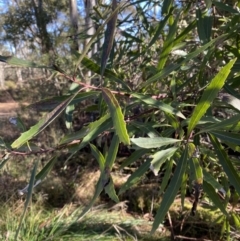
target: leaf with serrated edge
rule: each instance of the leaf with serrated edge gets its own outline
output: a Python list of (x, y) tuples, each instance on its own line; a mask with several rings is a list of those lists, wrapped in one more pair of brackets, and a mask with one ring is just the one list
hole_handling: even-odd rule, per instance
[(165, 217), (165, 216), (173, 202), (178, 192), (182, 182), (182, 178), (186, 170), (188, 152), (188, 148), (186, 145), (186, 147), (182, 154), (181, 158), (177, 161), (177, 165), (175, 171), (168, 187), (166, 190), (159, 208), (155, 217), (155, 219), (152, 227), (151, 234), (152, 234), (156, 231), (159, 226), (163, 221)]
[(131, 138), (131, 142), (138, 147), (148, 149), (152, 148), (156, 148), (167, 145), (173, 144), (177, 142), (180, 142), (181, 140), (170, 138), (161, 137), (149, 138), (139, 137), (141, 138)]
[(223, 168), (224, 172), (227, 174), (229, 181), (235, 188), (239, 195), (240, 193), (240, 178), (232, 163), (224, 149), (221, 145), (217, 139), (217, 138), (210, 134), (209, 135), (210, 139), (212, 143), (218, 157), (219, 162)]
[(114, 127), (117, 135), (118, 135), (120, 142), (122, 142), (127, 145), (131, 144), (130, 143), (130, 140), (127, 132), (126, 125), (120, 106), (117, 100), (111, 92), (111, 91), (106, 88), (102, 88), (102, 93), (105, 100), (109, 108), (111, 117), (113, 122)]
[(232, 60), (226, 65), (225, 65), (213, 79), (203, 93), (199, 102), (195, 108), (189, 123), (187, 135), (188, 137), (192, 131), (197, 124), (201, 117), (205, 114), (211, 103), (216, 97), (218, 93), (223, 86), (229, 74), (232, 67), (236, 60), (236, 58)]

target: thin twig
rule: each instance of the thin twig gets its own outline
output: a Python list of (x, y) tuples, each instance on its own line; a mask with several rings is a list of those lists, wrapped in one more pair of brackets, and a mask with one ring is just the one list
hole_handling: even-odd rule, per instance
[(174, 231), (172, 223), (171, 217), (169, 212), (167, 212), (168, 217), (171, 231), (171, 240), (173, 240), (174, 241), (175, 239)]

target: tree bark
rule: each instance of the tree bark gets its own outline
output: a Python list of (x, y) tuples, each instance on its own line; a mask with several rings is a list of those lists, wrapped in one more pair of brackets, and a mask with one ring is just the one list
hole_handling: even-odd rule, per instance
[(72, 40), (71, 49), (77, 51), (79, 50), (79, 46), (77, 37), (78, 31), (78, 17), (77, 4), (77, 0), (69, 0), (70, 16), (71, 23), (72, 27), (71, 36), (72, 34)]

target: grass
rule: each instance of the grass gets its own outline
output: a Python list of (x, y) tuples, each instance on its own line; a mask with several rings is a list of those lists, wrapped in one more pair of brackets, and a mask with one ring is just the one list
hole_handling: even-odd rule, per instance
[[(76, 215), (74, 215), (76, 208), (71, 205), (67, 205), (61, 209), (44, 210), (39, 203), (34, 203), (29, 209), (19, 234), (18, 240), (45, 241), (49, 240), (53, 241), (82, 240), (127, 240), (150, 240), (146, 233), (139, 234), (138, 227), (142, 225), (150, 227), (152, 226), (145, 219), (136, 219), (124, 213), (116, 212), (108, 212), (105, 210), (100, 210), (90, 211), (81, 221), (76, 221)], [(1, 240), (6, 240), (13, 241), (16, 231), (18, 227), (24, 204), (23, 201), (11, 202), (10, 201), (1, 206), (0, 210), (1, 214), (0, 225), (0, 236)], [(168, 240), (163, 232), (162, 238), (160, 234), (157, 239), (152, 238), (151, 240)]]

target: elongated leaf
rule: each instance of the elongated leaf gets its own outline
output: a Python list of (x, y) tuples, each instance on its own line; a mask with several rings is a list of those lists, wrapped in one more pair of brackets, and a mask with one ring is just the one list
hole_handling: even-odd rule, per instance
[(121, 169), (127, 166), (128, 166), (142, 157), (149, 151), (145, 149), (141, 149), (134, 151), (121, 165)]
[(164, 0), (162, 8), (162, 15), (167, 14), (168, 14), (173, 3), (173, 0)]
[(107, 154), (105, 166), (109, 168), (111, 170), (117, 155), (119, 144), (119, 139), (117, 135), (115, 134), (112, 139), (111, 141), (111, 145), (110, 146)]
[(150, 166), (150, 160), (147, 160), (128, 178), (127, 182), (122, 185), (120, 189), (118, 194), (120, 195), (124, 192), (130, 188), (140, 180), (142, 176), (146, 173)]
[(109, 108), (110, 113), (113, 123), (117, 135), (118, 135), (120, 142), (122, 142), (127, 145), (131, 144), (130, 143), (130, 140), (127, 132), (126, 125), (120, 106), (117, 100), (111, 92), (111, 91), (106, 88), (102, 88), (102, 93), (105, 100)]
[(79, 93), (77, 92), (72, 96), (68, 98), (68, 99), (64, 101), (59, 105), (51, 112), (46, 115), (45, 116), (45, 117), (40, 120), (37, 124), (33, 126), (27, 131), (21, 134), (21, 136), (16, 140), (12, 143), (11, 147), (14, 148), (18, 148), (20, 147), (29, 140), (33, 137), (40, 133), (42, 131), (56, 119), (63, 111), (68, 105), (76, 96)]
[(173, 144), (181, 141), (181, 140), (170, 138), (159, 137), (151, 138), (146, 138), (142, 137), (140, 138), (131, 138), (131, 142), (135, 145), (141, 148), (149, 149), (152, 148), (158, 148), (162, 146)]
[[(41, 101), (34, 103), (28, 106), (30, 108), (34, 108), (38, 110), (39, 111), (50, 111), (52, 110), (62, 103), (62, 102), (67, 100), (71, 96), (67, 95), (61, 95), (63, 96), (59, 96), (41, 100)], [(93, 97), (97, 97), (98, 96), (100, 92), (94, 91), (88, 91), (90, 92), (86, 92), (78, 93), (74, 99), (68, 104), (72, 105), (75, 104), (80, 103), (80, 102)]]
[[(118, 76), (116, 73), (111, 70), (107, 69), (106, 68), (103, 75), (107, 78), (109, 78), (110, 81), (119, 83), (120, 84), (121, 84), (126, 91), (131, 91), (131, 89), (126, 82), (122, 80), (122, 77)], [(86, 57), (84, 57), (82, 61), (82, 65), (84, 66), (95, 73), (100, 74), (101, 72), (101, 67), (90, 59)]]
[(214, 136), (218, 138), (224, 142), (228, 142), (238, 145), (240, 145), (240, 134), (236, 133), (227, 132), (225, 131), (219, 131), (216, 130), (208, 132), (214, 135)]
[(14, 240), (18, 240), (18, 236), (24, 220), (24, 218), (26, 214), (28, 207), (31, 202), (32, 197), (32, 193), (34, 185), (36, 173), (39, 160), (38, 159), (35, 163), (34, 167), (32, 171), (30, 179), (28, 188), (27, 197), (24, 205), (24, 209), (19, 223), (18, 228), (16, 232)]
[(131, 121), (131, 126), (137, 127), (138, 130), (143, 134), (145, 134), (149, 136), (150, 138), (159, 137), (160, 135), (157, 130), (156, 130), (152, 124), (153, 123), (145, 122)]
[(62, 144), (69, 143), (76, 140), (79, 140), (85, 136), (89, 133), (90, 129), (89, 127), (83, 127), (82, 129), (73, 133), (68, 134), (64, 136), (61, 140), (59, 144), (61, 145)]
[(185, 116), (179, 111), (175, 109), (169, 105), (164, 103), (164, 102), (154, 99), (149, 96), (144, 95), (142, 94), (132, 93), (132, 95), (130, 96), (134, 97), (147, 104), (155, 107), (160, 109), (165, 112), (175, 115), (176, 115), (184, 119), (185, 119)]
[[(169, 28), (169, 32), (163, 45), (162, 50), (157, 68), (158, 70), (162, 70), (165, 65), (166, 62), (169, 55), (172, 50), (173, 44), (174, 39), (177, 32), (178, 26), (179, 21), (180, 13), (176, 16), (176, 18), (173, 24)], [(166, 0), (165, 0), (165, 2), (171, 2)]]
[(214, 39), (203, 46), (199, 48), (193, 52), (188, 54), (180, 63), (176, 64), (169, 64), (167, 67), (160, 71), (158, 73), (151, 77), (141, 85), (141, 88), (143, 88), (156, 81), (167, 76), (172, 72), (176, 70), (182, 66), (184, 64), (197, 56), (212, 45), (217, 42), (222, 41), (229, 35), (227, 34), (226, 34), (219, 36), (220, 37)]
[(212, 201), (215, 206), (219, 209), (220, 209), (223, 214), (227, 216), (228, 216), (228, 213), (224, 207), (223, 203), (221, 201), (219, 196), (216, 192), (214, 188), (207, 182), (204, 181), (203, 184), (203, 189)]
[(240, 114), (238, 114), (231, 117), (230, 118), (214, 124), (210, 125), (206, 126), (208, 127), (203, 127), (203, 129), (199, 132), (197, 133), (199, 134), (205, 132), (207, 132), (215, 130), (222, 130), (226, 128), (227, 129), (231, 129), (231, 126), (233, 129), (235, 124), (236, 125), (240, 120)]
[(99, 196), (103, 190), (104, 186), (103, 186), (101, 177), (100, 177), (96, 186), (95, 192), (93, 196), (93, 197), (89, 203), (83, 210), (79, 216), (78, 216), (76, 220), (82, 219), (93, 206)]
[(204, 181), (208, 182), (213, 188), (219, 191), (223, 189), (223, 186), (219, 183), (218, 182), (214, 176), (212, 176), (212, 174), (208, 172), (204, 169), (203, 170)]
[(229, 5), (228, 4), (217, 1), (212, 1), (213, 3), (218, 9), (229, 12), (229, 13), (238, 14), (239, 14), (239, 11), (235, 9)]
[(162, 180), (160, 188), (159, 195), (163, 195), (161, 194), (164, 193), (165, 189), (167, 186), (171, 177), (173, 164), (173, 159), (172, 159), (168, 162), (166, 162), (166, 169), (164, 173), (164, 176)]
[(197, 8), (196, 12), (197, 22), (197, 27), (199, 38), (202, 44), (204, 44), (210, 41), (211, 36), (212, 24), (212, 17), (207, 15), (200, 10), (200, 8)]
[(112, 122), (109, 114), (107, 114), (98, 120), (89, 124), (87, 127), (87, 129), (89, 129), (86, 136), (83, 139), (79, 146), (78, 150), (79, 150), (85, 147), (88, 143), (94, 139), (100, 134), (110, 128), (111, 128), (112, 124)]
[(39, 181), (42, 181), (48, 174), (52, 169), (57, 160), (57, 156), (55, 156), (51, 158), (48, 162), (36, 176), (35, 179), (35, 183)]
[(203, 182), (203, 173), (201, 165), (200, 167), (199, 159), (194, 157), (192, 157), (192, 159), (191, 157), (189, 161), (190, 163), (190, 172), (193, 177), (194, 182), (197, 184), (202, 184)]
[(232, 163), (224, 149), (218, 141), (217, 138), (210, 134), (209, 136), (213, 145), (215, 150), (218, 157), (219, 162), (222, 166), (229, 179), (230, 182), (235, 188), (239, 195), (240, 193), (240, 178)]
[(110, 180), (109, 184), (105, 187), (105, 191), (112, 200), (116, 202), (119, 202), (119, 199), (114, 188), (113, 180), (112, 179), (111, 174), (110, 176)]
[(159, 37), (163, 30), (168, 20), (172, 13), (172, 11), (170, 11), (168, 15), (162, 20), (161, 20), (157, 26), (156, 32), (155, 33), (148, 46), (148, 48), (152, 46), (158, 39), (159, 41)]
[(13, 65), (21, 67), (25, 67), (38, 68), (44, 68), (49, 69), (49, 67), (45, 66), (40, 66), (32, 62), (25, 60), (17, 58), (13, 56), (4, 56), (0, 55), (0, 61), (6, 63), (10, 64), (8, 65)]
[(186, 147), (182, 154), (181, 158), (177, 161), (177, 165), (174, 174), (166, 191), (163, 197), (162, 201), (155, 217), (155, 219), (152, 227), (151, 234), (152, 234), (156, 231), (158, 227), (163, 221), (165, 217), (165, 216), (173, 202), (178, 192), (181, 185), (183, 176), (186, 170), (187, 158), (188, 152), (188, 148), (186, 145)]
[(219, 71), (219, 72), (213, 79), (205, 90), (199, 102), (195, 108), (189, 123), (187, 135), (189, 136), (192, 131), (197, 124), (201, 117), (205, 114), (211, 103), (216, 97), (219, 91), (223, 86), (229, 74), (232, 67), (236, 60), (237, 59), (233, 59)]
[(92, 155), (95, 157), (99, 164), (100, 170), (102, 172), (103, 172), (105, 164), (105, 159), (101, 152), (97, 149), (95, 145), (91, 144), (90, 144)]
[(118, 13), (118, 12), (114, 10), (117, 9), (117, 0), (113, 0), (112, 3), (112, 9), (113, 13), (111, 18), (107, 24), (107, 28), (105, 32), (105, 37), (103, 47), (103, 49), (101, 61), (101, 77), (103, 77), (103, 73), (104, 73), (108, 58), (110, 54), (113, 44), (114, 37), (116, 25)]
[(150, 157), (154, 158), (152, 159), (150, 168), (153, 172), (156, 176), (157, 175), (163, 163), (173, 155), (178, 149), (179, 148), (173, 147), (171, 148), (167, 148), (169, 149), (159, 151), (155, 153)]

